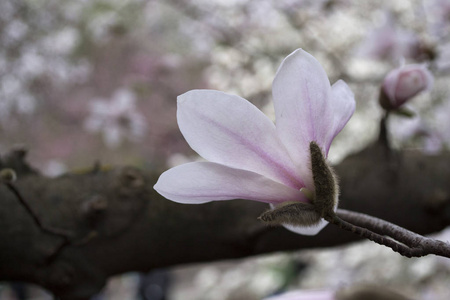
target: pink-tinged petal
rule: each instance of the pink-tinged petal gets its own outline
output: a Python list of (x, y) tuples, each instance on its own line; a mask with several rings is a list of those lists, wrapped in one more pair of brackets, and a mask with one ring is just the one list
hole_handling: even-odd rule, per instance
[(384, 103), (384, 106), (395, 109), (402, 105), (420, 92), (430, 89), (433, 83), (433, 76), (425, 65), (411, 64), (393, 70), (386, 75), (383, 84), (383, 91), (389, 100), (389, 104)]
[(307, 235), (312, 236), (318, 234), (327, 224), (328, 226), (328, 222), (323, 219), (315, 226), (306, 227), (294, 226), (286, 224), (283, 224), (283, 227), (295, 233), (303, 235)]
[(334, 296), (335, 292), (331, 290), (293, 290), (295, 291), (290, 291), (282, 294), (263, 299), (264, 300), (333, 300), (337, 299)]
[(333, 119), (333, 126), (325, 143), (326, 149), (327, 154), (332, 141), (348, 122), (350, 118), (353, 114), (355, 110), (356, 105), (353, 92), (351, 90), (345, 82), (340, 80), (332, 85), (331, 90), (331, 94), (330, 105), (331, 105), (334, 118)]
[[(317, 225), (307, 227), (301, 226), (296, 226), (288, 224), (280, 224), (284, 227), (290, 231), (291, 231), (298, 234), (312, 236), (318, 234), (327, 224), (328, 226), (328, 222), (323, 219), (321, 219)], [(270, 206), (272, 210), (277, 204), (275, 203), (271, 203)], [(307, 198), (306, 200), (302, 202), (310, 202)], [(337, 210), (337, 205), (336, 208)]]
[[(317, 225), (305, 227), (303, 226), (296, 226), (288, 224), (283, 224), (281, 225), (290, 231), (291, 231), (298, 234), (312, 236), (318, 234), (323, 228), (329, 224), (329, 222), (324, 220), (325, 219), (321, 219)], [(336, 212), (338, 205), (338, 198), (336, 198), (336, 203), (334, 207), (334, 211)], [(272, 204), (271, 202), (270, 206), (272, 209), (278, 204)]]
[(213, 90), (193, 90), (178, 97), (177, 119), (181, 131), (191, 148), (204, 158), (210, 161), (236, 168), (252, 171), (299, 190), (304, 185), (292, 162), (288, 153), (278, 137), (274, 123), (251, 103), (240, 97)]
[(331, 91), (330, 83), (324, 70), (316, 59), (305, 51), (298, 49), (288, 56), (282, 63), (276, 74), (273, 84), (273, 94), (276, 117), (276, 125), (279, 136), (286, 147), (293, 161), (296, 162), (298, 168), (304, 179), (308, 178), (309, 182), (305, 182), (308, 188), (312, 188), (312, 178), (310, 168), (305, 162), (309, 161), (309, 142), (316, 141), (326, 154), (326, 149), (325, 145), (328, 139), (328, 134), (332, 126), (334, 116), (329, 102)]
[(386, 94), (386, 95), (391, 103), (389, 104), (392, 106), (396, 106), (395, 97), (395, 92), (399, 77), (400, 73), (400, 68), (397, 68), (388, 73), (384, 80), (383, 85), (383, 89)]
[(270, 203), (280, 203), (286, 201), (308, 201), (303, 194), (299, 190), (291, 188), (254, 172), (232, 168), (220, 164), (209, 162), (195, 162), (178, 166), (163, 173), (158, 180), (154, 187), (156, 191), (166, 198), (175, 202), (191, 204), (198, 204), (218, 200), (244, 199)]

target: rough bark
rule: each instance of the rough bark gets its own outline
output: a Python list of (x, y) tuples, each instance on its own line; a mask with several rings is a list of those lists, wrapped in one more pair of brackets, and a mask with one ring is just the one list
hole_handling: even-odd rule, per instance
[[(152, 188), (158, 176), (158, 172), (142, 171), (132, 167), (122, 167), (106, 171), (96, 168), (84, 174), (69, 174), (56, 178), (48, 178), (41, 176), (24, 162), (24, 152), (16, 151), (3, 158), (0, 164), (1, 168), (10, 167), (15, 169), (19, 176), (15, 186), (45, 226), (63, 231), (66, 237), (51, 234), (38, 228), (30, 215), (5, 185), (0, 185), (0, 280), (18, 280), (36, 283), (46, 288), (62, 299), (87, 299), (101, 289), (109, 276), (129, 271), (143, 271), (182, 264), (244, 257), (277, 251), (287, 251), (315, 247), (328, 247), (356, 240), (357, 236), (330, 225), (315, 237), (297, 235), (279, 227), (267, 227), (256, 219), (267, 208), (266, 204), (240, 200), (217, 202), (200, 205), (184, 205), (171, 202), (158, 195)], [(435, 232), (450, 224), (450, 153), (445, 153), (435, 156), (426, 156), (418, 152), (408, 152), (396, 153), (388, 150), (381, 144), (375, 144), (360, 152), (350, 156), (335, 168), (340, 178), (341, 194), (340, 207), (376, 216), (422, 234)]]

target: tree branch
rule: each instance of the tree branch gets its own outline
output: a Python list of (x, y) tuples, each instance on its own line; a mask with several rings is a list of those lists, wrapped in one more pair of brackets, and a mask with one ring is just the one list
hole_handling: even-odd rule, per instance
[(16, 198), (20, 204), (21, 204), (31, 217), (36, 225), (37, 226), (44, 232), (58, 236), (62, 238), (67, 242), (70, 238), (71, 233), (61, 229), (50, 227), (42, 223), (39, 218), (28, 203), (27, 202), (21, 195), (21, 194), (14, 184), (10, 182), (6, 182), (5, 185), (16, 197)]
[[(10, 167), (16, 171), (19, 179), (13, 184), (41, 222), (47, 226), (63, 229), (73, 233), (71, 241), (84, 241), (63, 246), (62, 238), (41, 230), (7, 187), (0, 184), (0, 280), (18, 280), (36, 283), (46, 288), (63, 300), (86, 299), (100, 290), (104, 285), (108, 277), (128, 271), (144, 271), (184, 264), (245, 257), (279, 251), (290, 251), (315, 247), (329, 247), (357, 240), (358, 236), (341, 230), (336, 226), (328, 226), (316, 236), (301, 236), (288, 231), (281, 227), (268, 227), (256, 219), (268, 206), (263, 203), (239, 200), (214, 202), (200, 205), (185, 205), (168, 201), (155, 192), (152, 188), (161, 172), (157, 170), (144, 172), (130, 167), (124, 167), (102, 172), (88, 172), (84, 174), (68, 174), (55, 178), (46, 178), (36, 173), (17, 155), (9, 155), (15, 159), (0, 159), (0, 169)], [(450, 210), (450, 168), (450, 154), (446, 153), (438, 156), (425, 156), (416, 152), (399, 153), (398, 167), (394, 171), (386, 158), (385, 149), (376, 144), (350, 156), (334, 168), (339, 176), (341, 190), (340, 207), (376, 216), (421, 234), (431, 233), (442, 229), (450, 224), (450, 216), (445, 212)]]

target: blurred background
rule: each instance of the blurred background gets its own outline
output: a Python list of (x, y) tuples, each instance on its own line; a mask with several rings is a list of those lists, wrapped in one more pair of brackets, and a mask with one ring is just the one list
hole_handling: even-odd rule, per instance
[[(420, 150), (429, 155), (447, 150), (450, 144), (450, 0), (353, 1), (349, 0), (92, 0), (1, 0), (0, 5), (0, 153), (4, 154), (17, 147), (29, 148), (29, 162), (45, 174), (53, 177), (69, 171), (81, 171), (98, 161), (105, 165), (134, 165), (145, 169), (160, 170), (195, 158), (178, 129), (176, 121), (176, 97), (190, 89), (209, 88), (241, 95), (272, 116), (271, 83), (282, 59), (297, 48), (302, 48), (316, 57), (326, 70), (332, 83), (343, 78), (356, 94), (357, 112), (332, 145), (330, 160), (336, 164), (348, 154), (363, 148), (376, 138), (382, 111), (377, 101), (382, 80), (389, 71), (403, 64), (425, 63), (435, 77), (433, 89), (416, 97), (408, 104), (415, 113), (414, 118), (392, 117), (388, 126), (396, 148)], [(355, 246), (318, 252), (311, 251), (209, 265), (199, 268), (188, 267), (150, 274), (141, 286), (141, 298), (155, 290), (162, 295), (169, 285), (168, 299), (257, 299), (286, 288), (333, 288), (360, 281), (391, 285), (418, 299), (447, 299), (450, 291), (445, 281), (450, 279), (449, 265), (433, 257), (409, 261), (370, 242)], [(114, 279), (100, 299), (136, 299), (142, 277), (135, 274)], [(12, 287), (6, 284), (0, 286), (0, 299), (15, 299)], [(49, 299), (45, 293), (31, 289), (30, 299)], [(379, 265), (388, 261), (389, 273)]]

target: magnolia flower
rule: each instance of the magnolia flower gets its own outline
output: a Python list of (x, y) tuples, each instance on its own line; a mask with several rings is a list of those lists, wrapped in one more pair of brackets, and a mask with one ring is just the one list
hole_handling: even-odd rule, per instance
[(433, 83), (433, 76), (424, 65), (412, 64), (395, 69), (388, 73), (384, 80), (380, 97), (380, 103), (383, 108), (388, 109), (397, 109), (407, 101), (419, 93), (426, 90), (430, 89)]
[[(313, 140), (318, 146), (326, 157), (332, 141), (348, 121), (355, 109), (354, 95), (345, 82), (340, 80), (331, 86), (325, 72), (317, 60), (305, 51), (298, 49), (288, 56), (281, 64), (273, 82), (273, 93), (276, 121), (276, 125), (250, 102), (237, 96), (213, 90), (192, 90), (178, 97), (177, 119), (181, 132), (193, 150), (208, 161), (188, 163), (173, 168), (163, 173), (154, 187), (161, 195), (175, 202), (193, 204), (232, 199), (245, 199), (269, 203), (273, 207), (294, 202), (312, 203), (311, 195), (314, 195), (315, 188), (312, 176), (309, 147)], [(303, 234), (316, 234), (328, 223), (322, 219), (315, 226), (307, 227), (287, 228)]]

